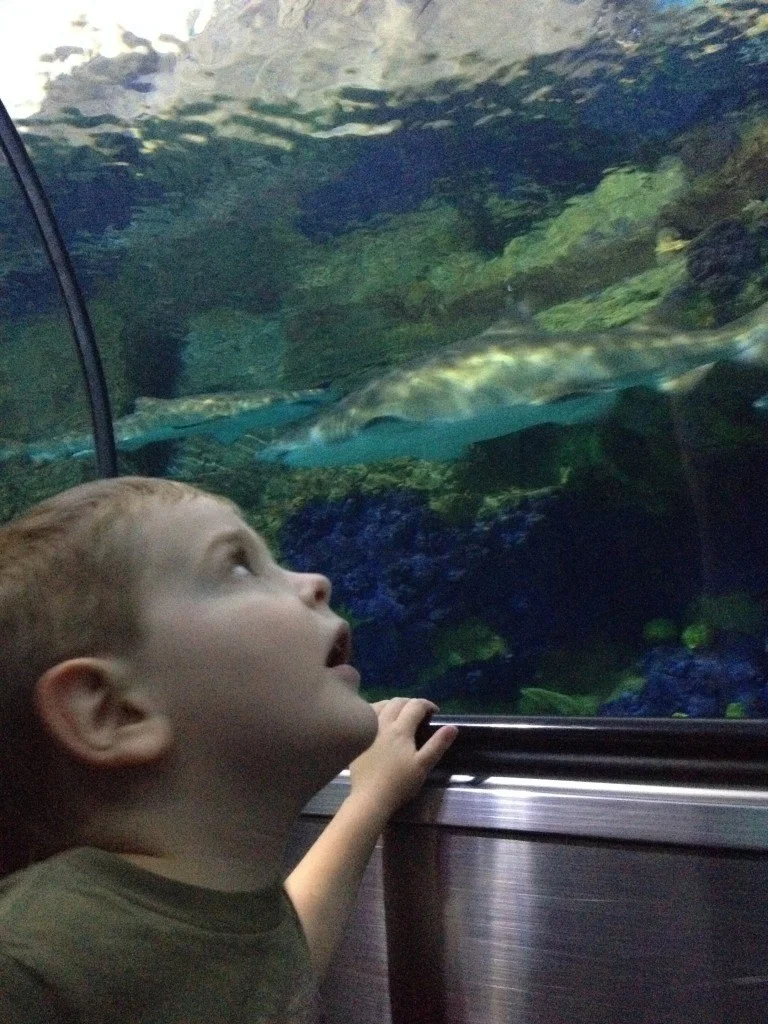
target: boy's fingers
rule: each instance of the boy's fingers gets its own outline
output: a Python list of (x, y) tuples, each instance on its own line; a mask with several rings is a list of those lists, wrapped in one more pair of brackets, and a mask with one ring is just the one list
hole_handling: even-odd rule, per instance
[(418, 750), (416, 756), (422, 767), (428, 770), (435, 766), (456, 738), (459, 729), (453, 725), (446, 725), (439, 728), (435, 734)]
[(379, 718), (386, 721), (390, 721), (397, 717), (401, 709), (409, 699), (404, 697), (395, 697), (371, 703)]
[(421, 703), (417, 699), (405, 697), (395, 697), (383, 702), (384, 706), (379, 714), (380, 719), (383, 723), (388, 724), (399, 718), (402, 712), (411, 704), (416, 703)]
[(437, 705), (430, 701), (424, 698), (395, 698), (395, 700), (404, 701), (397, 709), (397, 713), (396, 717), (400, 717), (404, 720), (402, 724), (412, 725), (415, 729), (421, 721), (434, 712), (439, 710)]

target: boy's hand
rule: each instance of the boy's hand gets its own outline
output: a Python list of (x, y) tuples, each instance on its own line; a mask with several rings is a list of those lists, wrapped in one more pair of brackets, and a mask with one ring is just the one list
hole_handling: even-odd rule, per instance
[(378, 734), (372, 745), (349, 765), (353, 795), (370, 797), (388, 816), (418, 793), (432, 768), (436, 765), (458, 734), (457, 726), (444, 725), (417, 751), (415, 741), (415, 733), (421, 721), (439, 707), (423, 698), (396, 697), (371, 704), (378, 716)]

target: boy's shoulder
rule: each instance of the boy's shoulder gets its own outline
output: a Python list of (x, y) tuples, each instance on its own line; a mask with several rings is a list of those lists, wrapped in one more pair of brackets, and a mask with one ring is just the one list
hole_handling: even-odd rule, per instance
[(187, 1020), (192, 1024), (224, 1024), (220, 1008), (227, 1006), (227, 1024), (273, 1020), (310, 1021), (316, 993), (306, 942), (297, 917), (281, 884), (257, 892), (225, 893), (174, 882), (138, 868), (117, 855), (92, 848), (78, 848), (55, 856), (0, 880), (0, 970), (6, 973), (16, 1004), (39, 1003), (38, 1015), (21, 1016), (0, 1012), (0, 1021), (32, 1024), (69, 1019), (55, 1007), (58, 999), (78, 1020), (78, 1008), (88, 1007), (88, 1021), (98, 1024), (129, 1018), (133, 1024), (165, 1024), (165, 1020)]

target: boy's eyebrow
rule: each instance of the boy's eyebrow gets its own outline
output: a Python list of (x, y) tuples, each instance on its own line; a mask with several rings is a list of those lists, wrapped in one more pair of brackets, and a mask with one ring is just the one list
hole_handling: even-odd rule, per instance
[(242, 544), (258, 550), (263, 555), (269, 554), (268, 548), (259, 535), (242, 527), (238, 527), (218, 534), (207, 544), (201, 560), (205, 561), (211, 554), (214, 549), (222, 545)]

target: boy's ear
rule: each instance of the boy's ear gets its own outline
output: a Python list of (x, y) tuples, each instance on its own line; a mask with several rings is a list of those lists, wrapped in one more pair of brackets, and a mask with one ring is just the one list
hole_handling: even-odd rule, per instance
[(138, 688), (128, 685), (125, 667), (118, 659), (82, 657), (70, 659), (48, 669), (37, 682), (35, 692), (35, 706), (44, 728), (62, 748), (79, 761), (91, 767), (118, 768), (148, 764), (162, 757), (172, 745), (172, 732), (168, 718), (152, 705), (147, 694)]

